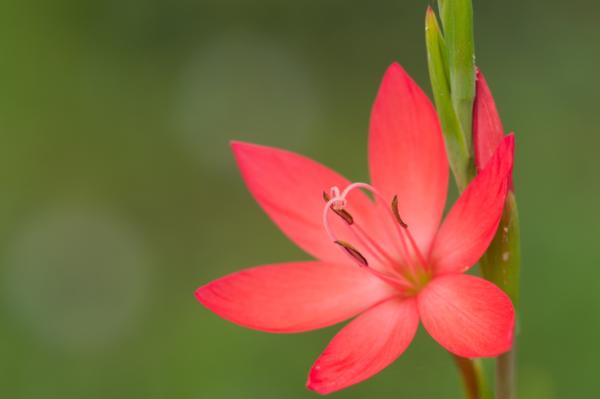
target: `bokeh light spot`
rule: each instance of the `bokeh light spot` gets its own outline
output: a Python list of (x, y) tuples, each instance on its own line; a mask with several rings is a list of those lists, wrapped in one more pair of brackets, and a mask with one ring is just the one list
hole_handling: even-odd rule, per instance
[(54, 210), (31, 221), (23, 227), (8, 251), (10, 255), (6, 258), (5, 294), (15, 313), (37, 337), (54, 347), (76, 352), (87, 352), (103, 348), (130, 330), (144, 306), (149, 281), (148, 256), (139, 238), (129, 226), (108, 213), (92, 209), (65, 207), (64, 209)]

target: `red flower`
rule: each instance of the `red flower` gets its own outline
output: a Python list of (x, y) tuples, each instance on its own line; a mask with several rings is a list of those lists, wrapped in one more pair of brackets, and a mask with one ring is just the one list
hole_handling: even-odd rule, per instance
[[(331, 170), (311, 160), (287, 151), (234, 141), (232, 148), (247, 186), (262, 208), (290, 239), (318, 260), (263, 266), (240, 271), (211, 282), (195, 291), (197, 299), (208, 308), (225, 319), (246, 327), (269, 332), (290, 333), (322, 328), (359, 315), (336, 335), (311, 369), (306, 386), (322, 394), (333, 392), (359, 382), (379, 372), (403, 353), (415, 335), (420, 320), (431, 336), (450, 352), (465, 357), (497, 356), (512, 347), (514, 310), (510, 299), (492, 283), (463, 273), (476, 263), (492, 240), (501, 216), (512, 168), (514, 140), (512, 135), (506, 136), (485, 167), (462, 194), (440, 225), (447, 193), (448, 167), (443, 139), (435, 110), (426, 96), (398, 64), (393, 64), (387, 71), (372, 110), (369, 141), (369, 160), (372, 184), (351, 183)], [(370, 191), (376, 197), (374, 202), (361, 189)]]

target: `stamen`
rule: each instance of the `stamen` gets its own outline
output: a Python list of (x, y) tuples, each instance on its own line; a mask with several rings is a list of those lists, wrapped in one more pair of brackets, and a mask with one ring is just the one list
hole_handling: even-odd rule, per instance
[(368, 263), (366, 258), (356, 249), (350, 244), (344, 241), (338, 240), (334, 241), (334, 243), (340, 246), (351, 256), (356, 260), (363, 266), (368, 267)]
[(330, 189), (333, 198), (325, 192), (323, 192), (323, 199), (327, 201), (326, 205), (323, 212), (323, 222), (327, 233), (333, 242), (337, 240), (328, 222), (327, 211), (331, 210), (348, 223), (349, 230), (354, 237), (367, 251), (371, 256), (381, 263), (388, 263), (394, 265), (398, 263), (370, 237), (359, 225), (355, 224), (351, 214), (343, 208), (346, 204), (346, 199), (340, 195), (339, 188), (335, 186)]
[[(398, 270), (402, 276), (393, 276), (370, 267), (365, 256), (350, 244), (337, 238), (328, 221), (328, 211), (332, 210), (346, 221), (350, 220), (346, 215), (352, 216), (347, 212), (343, 212), (346, 205), (346, 196), (350, 190), (357, 188), (365, 188), (373, 191), (380, 197), (382, 196), (370, 186), (363, 183), (355, 183), (346, 188), (342, 194), (336, 186), (331, 188), (331, 196), (324, 192), (322, 197), (327, 201), (324, 207), (322, 217), (325, 230), (329, 238), (353, 259), (359, 267), (363, 267), (372, 274), (393, 285), (403, 290), (409, 289), (411, 286), (410, 279), (404, 276), (403, 270)], [(347, 223), (348, 228), (353, 235), (365, 248), (374, 258), (383, 263), (383, 261), (378, 254), (378, 250), (392, 265), (396, 266), (397, 262), (381, 247), (358, 225), (352, 219), (352, 223)], [(390, 209), (386, 208), (389, 214), (391, 214)]]
[(397, 247), (398, 251), (410, 267), (415, 267), (411, 265), (410, 253), (407, 247), (403, 233), (403, 229), (398, 226), (396, 217), (391, 209), (384, 205), (387, 201), (381, 193), (372, 186), (368, 184), (364, 183), (357, 182), (352, 184), (345, 188), (341, 195), (344, 199), (353, 189), (364, 189), (369, 191), (373, 193), (376, 198), (378, 199), (377, 203), (381, 205), (382, 207), (391, 218), (392, 220), (393, 227), (397, 232), (400, 243), (400, 247)]
[[(354, 220), (352, 216), (348, 211), (343, 208), (343, 205), (337, 203), (337, 201), (331, 204), (330, 209), (345, 221), (348, 225), (352, 225), (354, 222)], [(324, 191), (323, 192), (323, 198), (327, 204), (331, 200), (329, 195)], [(342, 200), (339, 201), (342, 202)]]
[(391, 207), (394, 215), (398, 223), (405, 229), (409, 226), (402, 220), (398, 208), (398, 197), (399, 196), (395, 195), (394, 196), (391, 203)]
[[(394, 225), (400, 240), (400, 251), (409, 268), (412, 269), (412, 273), (416, 273), (420, 265), (422, 267), (427, 268), (427, 263), (408, 228), (408, 226), (402, 219), (399, 213), (398, 206), (398, 198), (396, 194), (392, 200), (391, 209), (385, 206), (382, 206), (395, 221)], [(387, 202), (381, 193), (369, 184), (357, 182), (350, 185), (344, 189), (340, 196), (344, 201), (346, 197), (353, 189), (364, 189), (373, 193), (378, 200), (382, 201), (381, 204)], [(415, 264), (414, 255), (416, 257), (419, 264)], [(408, 239), (409, 244), (407, 246), (405, 235)], [(412, 252), (409, 248), (410, 244), (412, 248)]]
[(416, 243), (412, 235), (408, 229), (408, 225), (403, 221), (399, 213), (398, 206), (398, 196), (394, 195), (391, 205), (392, 211), (395, 217), (398, 222), (403, 228), (404, 232), (407, 236), (410, 243), (418, 259), (422, 266), (426, 268), (427, 264)]
[(355, 224), (356, 232), (352, 231), (354, 235), (361, 243), (364, 246), (382, 263), (386, 263), (392, 265), (396, 265), (398, 262), (398, 260), (393, 258), (390, 254), (387, 253), (385, 249), (362, 228), (359, 224)]
[(404, 229), (408, 237), (410, 243), (413, 248), (418, 259), (422, 266), (426, 269), (428, 268), (428, 265), (426, 261), (421, 252), (408, 228)]
[(373, 275), (378, 277), (389, 284), (397, 287), (402, 290), (407, 290), (411, 288), (411, 284), (407, 281), (380, 271), (376, 270), (369, 266), (365, 257), (357, 250), (348, 243), (340, 240), (333, 241), (338, 245), (357, 262), (360, 267), (364, 267), (364, 269), (368, 271)]
[[(339, 213), (344, 209), (335, 209), (334, 205), (337, 203), (345, 206), (346, 200), (340, 196), (340, 190), (335, 186), (331, 188), (331, 192), (334, 197), (332, 198), (324, 192), (322, 197), (327, 200), (327, 202), (323, 210), (323, 224), (327, 234), (333, 243), (338, 240), (328, 221), (328, 211), (331, 210), (335, 212), (346, 221), (349, 222), (350, 219), (346, 217), (345, 213)], [(373, 247), (368, 244), (365, 239), (372, 243), (374, 240), (367, 235), (359, 226), (355, 224), (353, 218), (351, 223), (347, 223), (349, 230), (354, 237), (368, 252), (376, 260), (381, 263), (386, 263)], [(382, 255), (386, 258), (388, 263), (395, 264), (394, 260), (386, 253), (382, 251)], [(360, 260), (359, 263), (363, 267), (365, 263)], [(356, 261), (357, 259), (354, 255), (349, 255)], [(347, 211), (346, 214), (352, 217)], [(362, 254), (359, 255), (366, 259)], [(376, 249), (381, 247), (375, 246)], [(363, 234), (358, 234), (359, 231)]]

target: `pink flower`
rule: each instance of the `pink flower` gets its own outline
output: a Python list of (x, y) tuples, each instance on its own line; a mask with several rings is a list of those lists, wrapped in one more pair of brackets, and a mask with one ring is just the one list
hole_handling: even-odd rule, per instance
[[(318, 329), (357, 316), (336, 335), (311, 369), (307, 384), (310, 389), (326, 394), (355, 384), (381, 371), (403, 353), (415, 335), (420, 321), (432, 337), (450, 352), (465, 357), (484, 357), (500, 355), (511, 347), (513, 338), (514, 310), (510, 299), (495, 285), (481, 278), (464, 274), (483, 254), (493, 237), (501, 217), (513, 161), (513, 135), (506, 136), (485, 167), (462, 194), (440, 225), (447, 193), (448, 165), (443, 139), (435, 110), (426, 96), (398, 64), (393, 64), (386, 73), (372, 110), (369, 141), (369, 162), (372, 184), (352, 183), (319, 163), (287, 151), (234, 141), (232, 147), (243, 177), (252, 195), (280, 229), (295, 243), (318, 260), (270, 265), (243, 270), (207, 284), (196, 291), (197, 299), (216, 314), (241, 326), (269, 332), (290, 333)], [(370, 191), (376, 200), (371, 200), (362, 190)]]

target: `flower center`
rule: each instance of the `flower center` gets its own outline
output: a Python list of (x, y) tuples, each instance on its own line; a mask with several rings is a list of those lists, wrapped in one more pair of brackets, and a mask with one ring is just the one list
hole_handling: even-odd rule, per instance
[[(431, 275), (427, 263), (409, 230), (408, 226), (401, 217), (398, 207), (398, 197), (394, 196), (389, 203), (382, 194), (369, 184), (363, 183), (353, 183), (340, 192), (339, 188), (335, 186), (330, 189), (329, 193), (323, 192), (323, 197), (326, 203), (323, 212), (323, 225), (330, 239), (360, 267), (365, 268), (373, 274), (390, 284), (400, 289), (407, 295), (413, 295), (417, 293), (429, 282)], [(355, 189), (363, 189), (373, 193), (376, 199), (376, 204), (382, 208), (390, 228), (393, 245), (392, 251), (370, 235), (352, 215), (347, 209), (347, 195)], [(331, 213), (336, 214), (341, 220), (360, 250), (354, 245), (346, 241), (339, 239), (328, 218)], [(383, 271), (373, 267), (373, 263), (383, 266)]]

